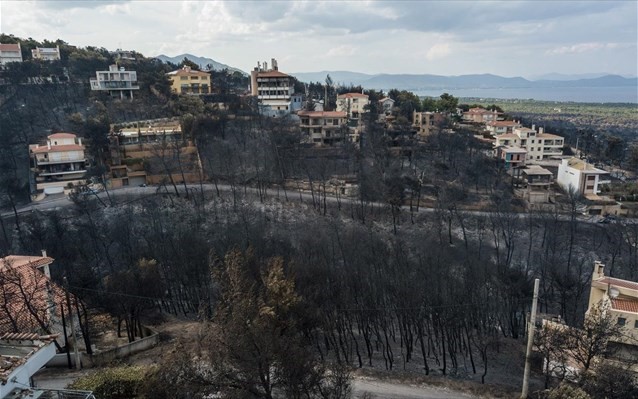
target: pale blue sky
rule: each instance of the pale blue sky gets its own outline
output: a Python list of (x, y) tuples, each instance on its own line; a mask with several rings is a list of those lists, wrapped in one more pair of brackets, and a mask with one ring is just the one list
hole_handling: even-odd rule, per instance
[(369, 73), (429, 73), (447, 75), (491, 73), (507, 76), (531, 76), (554, 72), (570, 74), (604, 72), (635, 76), (637, 72), (638, 1), (428, 1), (388, 2), (366, 1), (343, 2), (335, 1), (233, 1), (13, 1), (1, 0), (0, 5), (0, 29), (4, 33), (37, 39), (62, 39), (72, 44), (137, 50), (147, 56), (163, 54), (172, 56), (187, 52), (206, 57), (249, 71), (259, 60), (278, 58), (280, 69), (290, 72), (305, 72), (325, 70), (346, 70)]

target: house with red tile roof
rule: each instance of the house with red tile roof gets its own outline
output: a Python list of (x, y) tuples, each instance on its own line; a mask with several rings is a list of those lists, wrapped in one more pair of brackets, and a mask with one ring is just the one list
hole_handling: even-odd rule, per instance
[(511, 134), (515, 128), (523, 127), (520, 123), (516, 121), (509, 121), (505, 120), (501, 121), (496, 120), (486, 123), (486, 128), (489, 133), (493, 136), (498, 136), (504, 134)]
[(494, 110), (488, 110), (478, 107), (474, 107), (476, 108), (471, 108), (466, 112), (463, 113), (462, 118), (464, 121), (478, 123), (488, 123), (492, 121), (496, 121), (501, 113)]
[(47, 137), (46, 145), (35, 144), (29, 146), (30, 153), (32, 160), (32, 171), (36, 185), (36, 191), (48, 194), (62, 193), (67, 186), (71, 183), (75, 185), (83, 183), (87, 168), (87, 162), (84, 150), (86, 149), (82, 143), (82, 139), (71, 133), (55, 133)]
[(191, 69), (189, 66), (183, 66), (182, 68), (168, 73), (166, 74), (171, 82), (172, 91), (178, 94), (210, 94), (212, 89), (210, 73)]
[(33, 256), (11, 255), (0, 259), (0, 334), (23, 332), (49, 334), (61, 332), (61, 308), (65, 302), (65, 290), (51, 280), (49, 267), (53, 261), (44, 250), (42, 256)]
[(294, 93), (294, 79), (290, 76), (278, 70), (278, 65), (277, 60), (273, 58), (269, 69), (267, 62), (259, 63), (257, 65), (251, 73), (251, 95), (256, 96), (260, 107), (260, 113), (269, 116), (281, 116), (290, 114), (302, 109), (302, 96)]
[(622, 327), (621, 331), (622, 335), (618, 343), (622, 344), (635, 346), (638, 351), (638, 282), (611, 277), (604, 274), (604, 264), (598, 261), (594, 262), (594, 269), (592, 277), (589, 301), (588, 312), (596, 305), (603, 303), (616, 321), (618, 325)]
[(0, 44), (0, 66), (3, 66), (11, 62), (23, 62), (23, 59), (20, 45), (19, 43), (13, 44)]
[(359, 120), (361, 114), (367, 111), (365, 108), (369, 103), (368, 95), (361, 93), (345, 93), (337, 96), (336, 107), (336, 111), (346, 112), (349, 119)]

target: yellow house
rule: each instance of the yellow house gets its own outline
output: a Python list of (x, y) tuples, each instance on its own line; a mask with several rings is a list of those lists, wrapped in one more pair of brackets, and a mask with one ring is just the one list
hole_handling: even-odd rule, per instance
[(631, 281), (610, 277), (604, 275), (604, 264), (597, 261), (594, 265), (594, 270), (592, 278), (588, 312), (597, 304), (602, 302), (607, 305), (612, 316), (621, 327), (622, 336), (621, 342), (625, 344), (638, 345), (638, 283)]
[(212, 90), (210, 73), (193, 70), (188, 66), (181, 67), (181, 69), (167, 73), (167, 75), (171, 81), (171, 85), (172, 91), (178, 94), (210, 94)]

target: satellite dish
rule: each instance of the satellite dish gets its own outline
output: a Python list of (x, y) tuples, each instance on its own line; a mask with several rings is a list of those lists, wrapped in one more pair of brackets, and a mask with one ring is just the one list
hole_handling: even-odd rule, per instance
[(617, 298), (619, 294), (619, 290), (617, 288), (613, 287), (612, 286), (609, 290), (609, 294), (610, 298)]

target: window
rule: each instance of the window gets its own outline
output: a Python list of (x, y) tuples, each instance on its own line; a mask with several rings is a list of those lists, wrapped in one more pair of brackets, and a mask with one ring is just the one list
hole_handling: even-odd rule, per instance
[(617, 320), (617, 325), (621, 326), (625, 326), (626, 322), (626, 318), (622, 317), (619, 317)]
[(181, 75), (180, 80), (188, 80), (188, 76), (182, 76)]
[(634, 324), (634, 328), (638, 329), (638, 320), (635, 320)]
[(535, 142), (535, 140), (531, 140), (531, 143), (534, 144)]

